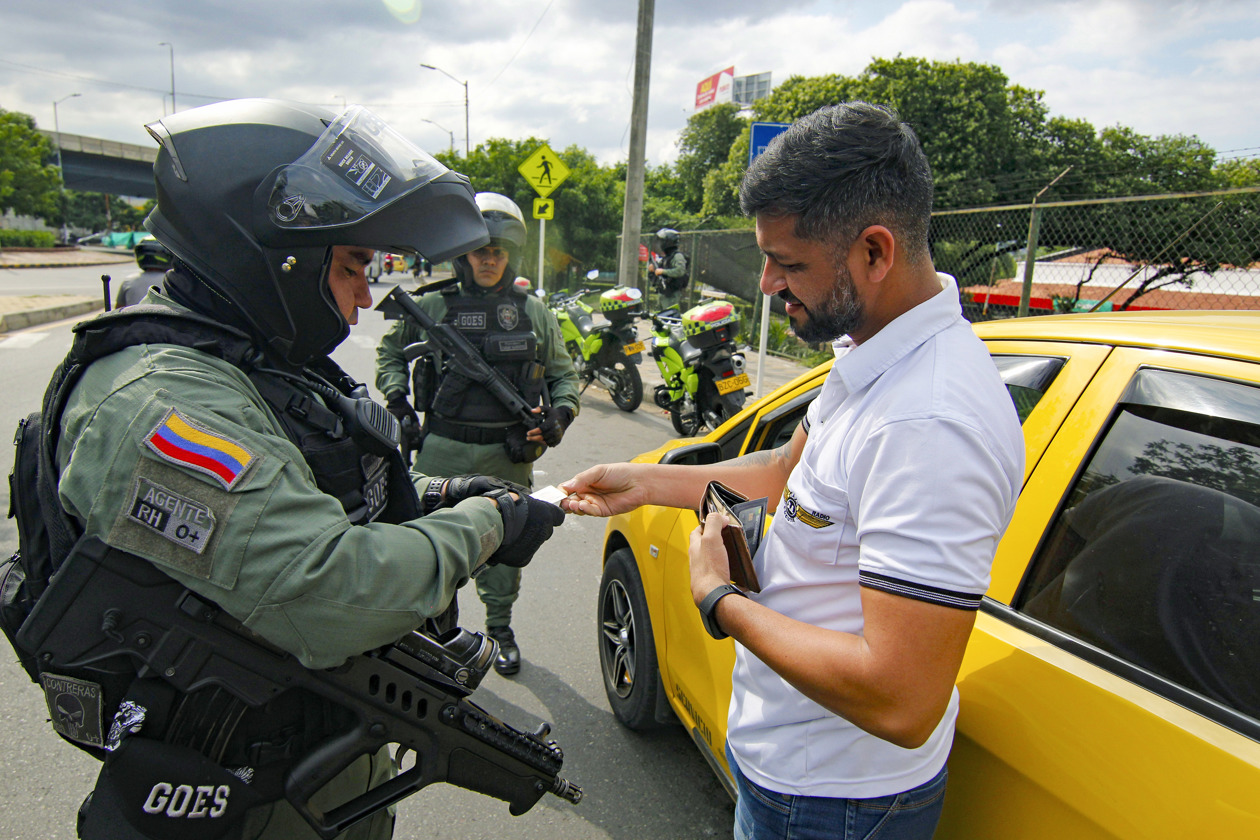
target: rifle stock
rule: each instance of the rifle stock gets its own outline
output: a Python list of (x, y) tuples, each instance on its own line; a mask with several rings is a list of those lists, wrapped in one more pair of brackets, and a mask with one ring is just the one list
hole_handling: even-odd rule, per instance
[[(19, 638), (38, 652), (42, 671), (82, 673), (116, 667), (120, 656), (132, 660), (140, 677), (159, 677), (184, 693), (217, 685), (255, 708), (291, 689), (306, 690), (352, 711), (356, 725), (313, 748), (290, 767), (284, 785), (286, 798), (322, 838), (334, 838), (355, 822), (436, 782), (444, 782), (505, 800), (513, 816), (525, 813), (548, 791), (576, 804), (583, 792), (560, 777), (564, 754), (553, 741), (544, 741), (546, 725), (533, 735), (518, 731), (467, 700), (498, 651), (492, 639), (456, 630), (437, 640), (416, 630), (393, 645), (352, 657), (336, 669), (310, 670), (150, 564), (91, 538), (80, 542), (22, 628)], [(390, 743), (417, 754), (414, 766), (381, 785), (327, 812), (312, 804), (312, 796), (360, 756), (371, 755)], [(101, 633), (101, 616), (109, 617), (110, 633)]]

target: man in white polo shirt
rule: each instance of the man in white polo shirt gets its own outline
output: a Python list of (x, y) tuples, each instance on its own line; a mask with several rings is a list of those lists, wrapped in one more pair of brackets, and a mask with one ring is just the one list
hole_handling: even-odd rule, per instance
[(758, 244), (767, 258), (760, 289), (782, 298), (797, 335), (810, 342), (835, 341), (837, 360), (805, 420), (785, 447), (712, 466), (621, 464), (592, 467), (561, 486), (572, 495), (561, 505), (576, 514), (611, 515), (646, 503), (695, 508), (709, 479), (720, 480), (748, 496), (779, 500), (777, 515), (754, 563), (762, 589), (746, 594), (729, 585), (728, 561), (717, 526), (691, 535), (691, 589), (710, 633), (735, 638), (737, 654), (728, 724), (728, 757), (739, 791), (734, 837), (803, 839), (821, 837), (930, 838), (940, 813), (959, 698), (954, 683), (999, 540), (1013, 512), (1023, 474), (1023, 443), (1017, 415), (988, 353), (962, 317), (956, 284), (932, 266), (927, 237), (932, 197), (931, 172), (915, 133), (891, 111), (861, 102), (823, 108), (793, 124), (749, 168), (741, 189), (741, 207), (756, 218)]

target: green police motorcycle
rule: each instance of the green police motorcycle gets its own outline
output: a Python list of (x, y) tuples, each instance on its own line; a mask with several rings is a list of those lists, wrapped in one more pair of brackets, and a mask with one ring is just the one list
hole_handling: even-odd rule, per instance
[(664, 382), (655, 388), (654, 399), (657, 405), (668, 411), (675, 431), (682, 436), (693, 436), (703, 427), (715, 429), (743, 408), (750, 379), (745, 370), (745, 359), (736, 342), (739, 329), (739, 317), (730, 302), (716, 301), (694, 307), (681, 314), (675, 307), (651, 315), (653, 338), (652, 353)]
[(573, 360), (584, 391), (593, 382), (598, 381), (609, 393), (615, 405), (623, 411), (632, 412), (638, 408), (643, 399), (643, 383), (638, 367), (646, 344), (637, 337), (635, 322), (643, 316), (642, 292), (635, 288), (620, 286), (601, 293), (598, 307), (608, 323), (596, 323), (593, 316), (594, 309), (580, 299), (592, 290), (583, 289), (571, 294), (563, 292), (551, 294), (547, 305), (556, 314), (567, 349)]

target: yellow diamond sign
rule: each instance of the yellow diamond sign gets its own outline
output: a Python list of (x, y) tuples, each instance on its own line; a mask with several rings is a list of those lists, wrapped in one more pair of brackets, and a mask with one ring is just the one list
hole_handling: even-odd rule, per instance
[(517, 169), (542, 198), (546, 198), (570, 175), (570, 170), (548, 146), (544, 144), (533, 152)]

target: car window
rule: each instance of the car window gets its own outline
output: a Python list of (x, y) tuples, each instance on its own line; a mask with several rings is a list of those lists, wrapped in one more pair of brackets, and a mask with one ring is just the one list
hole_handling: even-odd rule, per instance
[[(1138, 372), (1072, 486), (1030, 566), (1014, 603), (1018, 610), (1089, 646), (1082, 655), (1212, 717), (1215, 705), (1260, 720), (1260, 512), (1260, 387), (1185, 373), (1146, 369)], [(1184, 694), (1168, 687), (1166, 681), (1210, 700), (1210, 704), (1184, 703)], [(1090, 655), (1089, 649), (1104, 652), (1103, 658)]]
[[(809, 405), (821, 391), (821, 384), (794, 397), (766, 412), (758, 419), (758, 423), (751, 436), (743, 454), (776, 449), (788, 443), (806, 414)], [(745, 426), (741, 426), (741, 431), (736, 435), (728, 436), (726, 440), (730, 442), (734, 438), (734, 450), (729, 457), (734, 457), (740, 454), (739, 448), (743, 443)], [(728, 457), (725, 450), (728, 444), (724, 443), (724, 458)]]
[(992, 358), (1015, 405), (1021, 424), (1025, 421), (1064, 365), (1066, 360), (1060, 357), (1046, 357), (1000, 354), (993, 354)]

